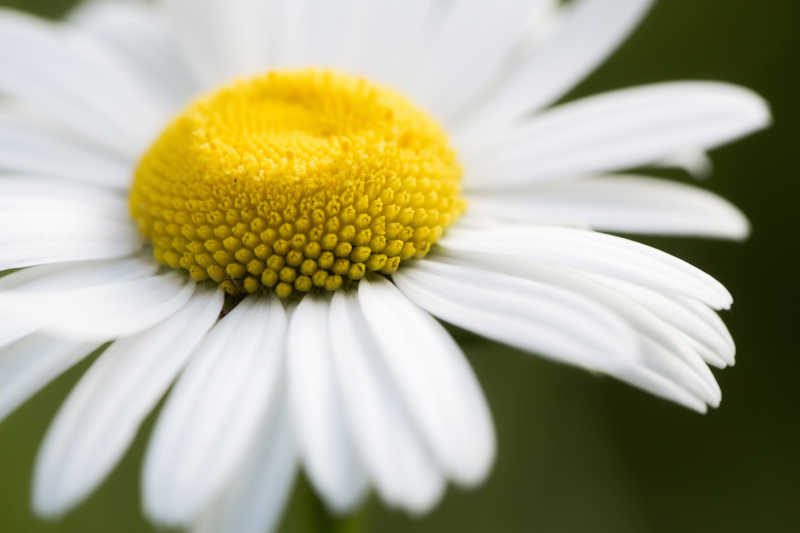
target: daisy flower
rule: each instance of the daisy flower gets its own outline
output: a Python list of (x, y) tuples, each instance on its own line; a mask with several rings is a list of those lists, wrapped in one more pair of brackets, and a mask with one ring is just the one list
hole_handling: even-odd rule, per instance
[(620, 90), (550, 107), (615, 50), (646, 13), (649, 0), (509, 0), (488, 4), (482, 1), (166, 0), (159, 2), (90, 2), (56, 24), (4, 9), (0, 14), (0, 262), (0, 321), (0, 418), (83, 357), (107, 345), (64, 402), (43, 441), (34, 471), (33, 506), (44, 517), (58, 517), (88, 496), (117, 464), (150, 411), (167, 395), (146, 452), (141, 483), (144, 512), (154, 523), (205, 532), (263, 532), (275, 525), (300, 465), (332, 513), (347, 513), (373, 488), (386, 505), (424, 514), (438, 502), (447, 482), (473, 487), (486, 477), (496, 453), (490, 409), (461, 350), (437, 319), (559, 362), (602, 373), (700, 412), (720, 402), (720, 390), (707, 365), (733, 365), (735, 345), (716, 311), (732, 305), (724, 286), (678, 258), (606, 232), (685, 235), (740, 239), (749, 233), (746, 218), (726, 201), (699, 188), (619, 170), (668, 165), (704, 170), (709, 150), (768, 125), (766, 103), (746, 89), (718, 82), (671, 82)]

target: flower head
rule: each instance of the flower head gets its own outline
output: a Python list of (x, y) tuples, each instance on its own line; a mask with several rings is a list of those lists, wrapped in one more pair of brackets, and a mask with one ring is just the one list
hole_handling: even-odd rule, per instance
[(349, 512), (372, 486), (385, 503), (422, 514), (438, 502), (447, 481), (471, 487), (485, 479), (494, 459), (495, 438), (489, 409), (469, 364), (438, 319), (536, 354), (610, 376), (700, 412), (720, 403), (721, 392), (707, 365), (733, 365), (734, 343), (716, 311), (730, 306), (733, 298), (719, 282), (678, 258), (602, 231), (742, 238), (748, 233), (747, 219), (724, 199), (687, 185), (616, 171), (679, 162), (690, 168), (707, 168), (706, 151), (768, 125), (770, 115), (762, 99), (743, 88), (713, 82), (675, 82), (615, 91), (547, 109), (618, 46), (647, 10), (650, 0), (542, 2), (384, 2), (164, 0), (158, 3), (88, 3), (63, 23), (52, 24), (8, 11), (0, 13), (0, 91), (11, 97), (0, 120), (0, 270), (20, 269), (0, 279), (0, 418), (95, 348), (111, 342), (67, 398), (44, 439), (34, 475), (33, 507), (43, 516), (58, 516), (89, 495), (122, 457), (143, 420), (172, 386), (147, 448), (142, 481), (143, 509), (155, 523), (207, 532), (267, 531), (278, 519), (299, 463), (332, 512)]

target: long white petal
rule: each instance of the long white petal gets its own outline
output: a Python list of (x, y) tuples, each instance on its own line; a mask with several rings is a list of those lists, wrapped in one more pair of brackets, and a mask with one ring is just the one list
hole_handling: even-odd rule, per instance
[(153, 326), (181, 309), (189, 299), (196, 285), (185, 276), (176, 272), (170, 272), (166, 274), (100, 284), (88, 287), (49, 291), (22, 289), (0, 292), (0, 317), (9, 317), (23, 324), (34, 324), (45, 331), (78, 340), (101, 340), (133, 334)]
[[(22, 289), (29, 291), (60, 291), (94, 286), (109, 282), (136, 279), (150, 275), (158, 269), (154, 262), (146, 261), (137, 257), (127, 259), (54, 264), (38, 266), (17, 271), (0, 278), (0, 295), (9, 290)], [(0, 325), (0, 347), (20, 339), (42, 327), (47, 322), (29, 317), (26, 319), (14, 318), (15, 312), (12, 301), (12, 307), (5, 307), (0, 302), (0, 315), (5, 316)]]
[(34, 476), (33, 505), (38, 514), (51, 517), (61, 515), (83, 499), (103, 480), (119, 461), (135, 436), (143, 420), (163, 395), (190, 355), (217, 319), (222, 306), (222, 292), (218, 290), (198, 290), (183, 309), (157, 326), (130, 337), (119, 339), (106, 350), (82, 378), (60, 409), (48, 432), (40, 449)]
[(434, 456), (446, 474), (459, 484), (474, 485), (485, 479), (495, 455), (495, 436), (490, 412), (476, 378), (459, 347), (439, 323), (411, 301), (386, 278), (370, 279), (359, 282), (358, 296), (366, 321), (380, 349), (382, 358), (405, 402), (413, 419), (426, 439)]
[(602, 370), (627, 365), (635, 356), (639, 348), (633, 330), (614, 314), (589, 300), (576, 294), (545, 284), (457, 264), (426, 260), (417, 261), (392, 276), (399, 288), (413, 301), (441, 319), (485, 336), (546, 357), (592, 370)]
[(489, 124), (507, 123), (525, 112), (542, 108), (557, 100), (597, 67), (620, 45), (643, 17), (652, 4), (652, 0), (579, 0), (569, 8), (563, 22), (554, 35), (535, 49), (534, 53), (520, 65), (510, 79), (506, 80), (501, 88), (492, 95), (488, 103), (469, 123), (463, 135), (479, 134)]
[(685, 171), (695, 178), (700, 179), (704, 179), (710, 177), (713, 171), (713, 162), (708, 154), (705, 150), (698, 148), (687, 148), (680, 151), (657, 160), (652, 163), (655, 167), (676, 168), (681, 169)]
[(450, 118), (479, 96), (509, 58), (511, 50), (521, 40), (530, 16), (543, 16), (550, 2), (523, 0), (502, 0), (493, 2), (489, 9), (484, 0), (467, 0), (453, 3), (433, 42), (424, 53), (416, 78), (423, 87), (418, 92), (426, 97), (422, 102), (444, 118)]
[(44, 175), (72, 180), (110, 188), (125, 189), (130, 185), (132, 177), (132, 165), (124, 159), (105, 152), (98, 148), (89, 147), (78, 139), (72, 139), (41, 127), (36, 126), (16, 117), (0, 116), (0, 169), (7, 172)]
[(770, 123), (770, 112), (764, 100), (748, 89), (720, 82), (668, 82), (615, 91), (572, 102), (543, 113), (489, 141), (488, 145), (465, 153), (467, 171), (465, 186), (476, 189), (493, 189), (524, 183), (634, 167), (649, 164), (686, 149), (712, 149), (765, 127)]
[(159, 99), (170, 109), (184, 105), (196, 92), (195, 83), (174, 38), (170, 33), (165, 20), (157, 7), (143, 2), (111, 2), (98, 0), (80, 3), (69, 15), (67, 20), (98, 39), (110, 45), (130, 66), (154, 97)]
[(268, 66), (270, 30), (269, 19), (277, 14), (271, 10), (271, 2), (255, 0), (210, 0), (200, 3), (193, 0), (164, 0), (163, 5), (172, 31), (197, 81), (204, 90), (232, 80), (237, 77), (265, 70)]
[[(130, 220), (127, 200), (123, 195), (94, 186), (68, 182), (56, 179), (48, 179), (35, 176), (23, 176), (14, 175), (0, 177), (0, 211), (9, 218), (10, 223), (13, 216), (26, 212), (34, 212), (42, 215), (80, 212), (98, 217), (98, 226), (106, 218), (117, 222)], [(0, 232), (0, 241), (25, 231), (15, 223)]]
[(0, 261), (0, 271), (15, 268), (46, 263), (103, 259), (128, 256), (139, 250), (143, 244), (135, 225), (125, 214), (127, 210), (124, 198), (115, 193), (88, 186), (71, 185), (67, 183), (36, 178), (15, 177), (0, 179)]
[(95, 343), (75, 342), (56, 337), (36, 333), (27, 336), (12, 344), (0, 349), (0, 420), (59, 375), (96, 349), (99, 345)]
[[(453, 262), (463, 268), (472, 265), (547, 284), (592, 300), (598, 306), (626, 323), (629, 332), (635, 332), (636, 343), (619, 348), (627, 355), (613, 360), (599, 360), (595, 369), (693, 409), (704, 411), (706, 403), (715, 406), (719, 404), (721, 393), (716, 381), (687, 335), (649, 309), (640, 301), (604, 282), (605, 278), (573, 270), (544, 265), (514, 257), (489, 254), (458, 252), (438, 258), (447, 265)], [(564, 331), (572, 331), (576, 326), (571, 325)], [(531, 311), (521, 310), (521, 314), (531, 314)]]
[(355, 63), (358, 72), (368, 76), (372, 79), (404, 91), (410, 96), (414, 96), (413, 89), (417, 81), (420, 61), (428, 47), (431, 22), (432, 0), (406, 0), (402, 2), (364, 2), (360, 9), (364, 13), (361, 21), (364, 46), (357, 50)]
[(470, 197), (470, 214), (489, 216), (509, 222), (586, 227), (606, 231), (637, 234), (653, 234), (712, 237), (731, 239), (744, 239), (749, 233), (749, 223), (741, 211), (720, 196), (696, 187), (661, 179), (631, 176), (604, 176), (571, 181), (542, 183), (517, 191), (477, 193)]
[(263, 31), (265, 38), (270, 39), (267, 47), (269, 64), (274, 67), (295, 68), (299, 66), (308, 64), (309, 42), (311, 36), (310, 23), (310, 11), (309, 0), (267, 0), (269, 13)]
[(256, 297), (248, 297), (241, 302), (214, 327), (195, 353), (191, 362), (179, 379), (158, 420), (146, 455), (143, 476), (143, 505), (148, 516), (160, 525), (190, 526), (230, 482), (242, 464), (276, 395), (283, 369), (286, 316), (282, 305), (277, 298), (262, 300)]
[(216, 505), (209, 510), (192, 529), (192, 533), (265, 533), (273, 531), (278, 522), (284, 507), (290, 495), (297, 468), (297, 458), (285, 399), (281, 398), (271, 419), (263, 425), (262, 433), (244, 466), (242, 467), (235, 480)]
[(732, 300), (730, 293), (715, 279), (684, 261), (651, 247), (622, 238), (595, 232), (564, 228), (537, 226), (514, 226), (481, 230), (452, 229), (438, 244), (447, 249), (511, 256), (524, 261), (599, 274), (653, 288), (698, 299), (717, 309), (730, 307)]
[(366, 323), (355, 293), (338, 291), (333, 296), (330, 314), (330, 330), (333, 360), (345, 411), (356, 445), (380, 495), (388, 504), (405, 508), (414, 513), (424, 513), (431, 509), (443, 494), (444, 482), (442, 475), (426, 447), (422, 437), (409, 418), (401, 396), (379, 356), (380, 349)]
[(370, 45), (361, 41), (363, 35), (362, 18), (365, 12), (361, 7), (361, 0), (340, 0), (333, 2), (326, 0), (308, 0), (308, 19), (309, 23), (308, 44), (308, 51), (304, 62), (317, 66), (335, 67), (350, 70), (354, 68), (358, 48)]
[(0, 322), (0, 348), (4, 347), (36, 331), (37, 328), (33, 325), (15, 321), (12, 319), (7, 319)]
[(366, 475), (358, 458), (351, 434), (348, 430), (332, 361), (329, 328), (330, 305), (328, 299), (315, 296), (305, 296), (294, 310), (290, 323), (288, 339), (288, 364), (289, 406), (298, 446), (304, 466), (312, 483), (332, 511), (339, 513), (348, 512), (361, 501), (366, 492)]
[(621, 281), (607, 278), (596, 278), (601, 282), (637, 301), (652, 313), (681, 331), (695, 343), (695, 349), (700, 348), (700, 353), (708, 363), (721, 367), (734, 364), (735, 347), (733, 339), (718, 314), (702, 303), (681, 297), (676, 297)]
[(10, 10), (1, 10), (0, 15), (0, 59), (4, 67), (0, 72), (0, 91), (47, 110), (72, 129), (99, 144), (126, 156), (135, 157), (157, 131), (164, 119), (165, 113), (140, 85), (136, 76), (94, 39), (77, 31)]
[[(54, 292), (95, 286), (107, 283), (136, 279), (152, 275), (158, 270), (158, 265), (153, 261), (138, 256), (122, 259), (61, 263), (41, 265), (15, 271), (0, 278), (0, 293), (16, 289), (23, 289), (29, 291), (49, 291)], [(11, 314), (11, 309), (3, 309), (3, 314)]]

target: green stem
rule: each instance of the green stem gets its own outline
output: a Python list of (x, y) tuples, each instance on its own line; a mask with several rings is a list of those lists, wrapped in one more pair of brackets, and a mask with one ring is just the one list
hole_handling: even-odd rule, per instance
[(338, 517), (331, 514), (306, 480), (302, 477), (298, 483), (291, 502), (286, 511), (280, 533), (361, 533), (367, 531), (367, 519), (364, 507), (353, 514), (345, 517)]

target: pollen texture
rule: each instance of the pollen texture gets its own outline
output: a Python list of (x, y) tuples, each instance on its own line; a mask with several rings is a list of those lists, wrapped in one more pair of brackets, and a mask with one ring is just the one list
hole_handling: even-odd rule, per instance
[(151, 242), (157, 261), (188, 272), (195, 280), (213, 280), (231, 295), (273, 289), (281, 298), (316, 290), (334, 290), (363, 278), (369, 271), (392, 274), (405, 259), (423, 256), (466, 207), (460, 192), (461, 169), (442, 127), (401, 95), (363, 79), (328, 71), (275, 71), (259, 77), (237, 81), (195, 101), (168, 125), (139, 163), (130, 195), (130, 210), (143, 236)]

